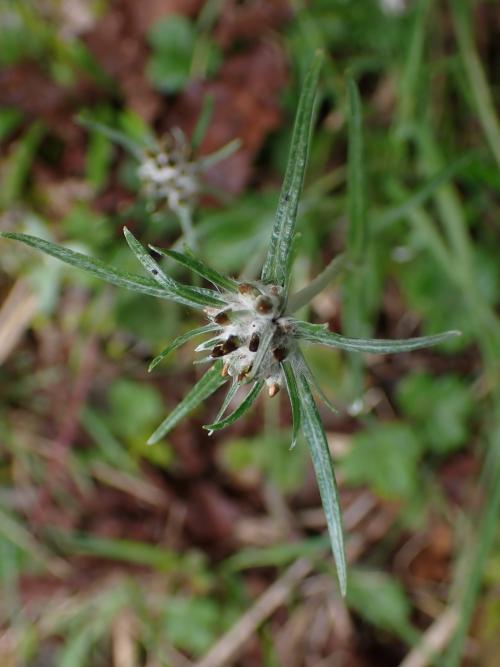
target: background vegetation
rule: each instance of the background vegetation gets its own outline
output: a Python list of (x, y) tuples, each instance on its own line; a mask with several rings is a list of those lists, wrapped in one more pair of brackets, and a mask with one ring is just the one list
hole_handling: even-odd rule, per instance
[[(339, 596), (314, 477), (302, 443), (289, 452), (291, 420), (286, 400), (262, 398), (252, 416), (210, 439), (202, 428), (218, 410), (212, 401), (153, 448), (144, 445), (149, 435), (199, 375), (189, 344), (148, 376), (147, 364), (175, 336), (200, 323), (187, 309), (115, 289), (5, 240), (0, 244), (0, 577), (0, 663), (6, 666), (115, 667), (258, 666), (497, 665), (500, 639), (498, 520), (500, 507), (499, 262), (500, 131), (498, 122), (500, 17), (496, 0), (398, 3), (280, 0), (149, 0), (14, 2), (0, 3), (0, 230), (31, 232), (136, 271), (121, 231), (125, 222), (142, 241), (168, 247), (179, 238), (175, 215), (151, 216), (139, 198), (135, 161), (103, 135), (77, 124), (79, 114), (114, 126), (132, 139), (178, 126), (190, 137), (204, 106), (213, 108), (199, 154), (204, 155), (239, 137), (241, 149), (206, 172), (207, 195), (195, 213), (195, 224), (204, 256), (219, 271), (252, 276), (264, 256), (283, 172), (302, 75), (316, 47), (329, 54), (322, 75), (322, 94), (299, 221), (302, 235), (293, 278), (298, 289), (346, 246), (347, 219), (366, 211), (368, 224), (357, 271), (340, 287), (334, 285), (314, 301), (310, 318), (345, 333), (400, 339), (457, 327), (464, 335), (437, 350), (359, 359), (328, 349), (310, 349), (309, 361), (340, 414), (323, 413), (340, 483), (351, 567), (346, 607)], [(365, 182), (355, 182), (347, 167), (347, 72), (357, 80), (362, 98)]]

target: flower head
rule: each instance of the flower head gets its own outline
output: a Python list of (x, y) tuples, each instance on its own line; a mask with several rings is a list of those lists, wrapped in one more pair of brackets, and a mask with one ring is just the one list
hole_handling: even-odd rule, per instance
[(195, 161), (191, 147), (181, 129), (175, 128), (164, 136), (155, 146), (143, 150), (137, 171), (141, 186), (141, 190), (151, 211), (157, 212), (168, 209), (178, 214), (185, 209), (192, 209), (196, 204), (201, 188), (199, 176), (200, 168), (199, 164)]

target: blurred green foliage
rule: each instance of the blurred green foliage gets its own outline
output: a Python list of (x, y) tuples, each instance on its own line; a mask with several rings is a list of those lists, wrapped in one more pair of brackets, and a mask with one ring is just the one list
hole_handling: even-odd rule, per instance
[[(460, 651), (480, 585), (484, 585), (479, 641), (494, 634), (499, 618), (497, 598), (500, 564), (487, 550), (498, 541), (498, 383), (500, 353), (498, 231), (500, 180), (497, 133), (498, 79), (491, 65), (497, 56), (487, 22), (471, 22), (468, 7), (490, 12), (495, 2), (414, 2), (401, 16), (384, 12), (377, 1), (293, 0), (294, 15), (280, 30), (278, 40), (288, 58), (291, 79), (282, 94), (283, 121), (255, 161), (255, 178), (244, 193), (219, 207), (201, 207), (196, 228), (204, 254), (219, 271), (252, 275), (264, 255), (277, 200), (276, 188), (284, 169), (300, 78), (313, 50), (323, 46), (329, 55), (323, 78), (323, 94), (299, 220), (300, 242), (296, 268), (296, 288), (319, 273), (332, 253), (344, 249), (349, 196), (347, 146), (347, 70), (357, 79), (362, 93), (364, 188), (370, 247), (362, 262), (362, 281), (341, 294), (332, 289), (312, 314), (344, 328), (348, 310), (373, 331), (435, 332), (454, 327), (465, 333), (439, 351), (444, 361), (433, 367), (433, 357), (418, 359), (414, 366), (394, 366), (388, 377), (373, 358), (367, 370), (393, 411), (373, 419), (365, 392), (369, 385), (366, 372), (353, 384), (350, 364), (343, 354), (313, 349), (306, 355), (326, 394), (342, 409), (356, 398), (366, 399), (360, 417), (347, 427), (347, 449), (335, 457), (346, 487), (367, 486), (378, 498), (399, 503), (401, 515), (418, 505), (424, 517), (434, 497), (427, 489), (440, 486), (440, 466), (459, 456), (486, 461), (483, 479), (484, 516), (465, 505), (458, 510), (443, 497), (444, 513), (455, 533), (456, 586), (450, 590), (440, 581), (438, 593), (427, 583), (412, 596), (405, 592), (386, 553), (393, 543), (381, 537), (385, 572), (353, 568), (346, 601), (354, 614), (378, 632), (381, 644), (395, 637), (409, 649), (418, 638), (417, 620), (426, 615), (418, 605), (422, 594), (459, 607), (463, 621), (448, 667), (460, 664)], [(149, 383), (143, 368), (170, 340), (193, 324), (184, 309), (114, 290), (113, 297), (96, 281), (41, 257), (1, 244), (2, 294), (25, 276), (40, 303), (30, 335), (0, 367), (0, 494), (0, 538), (1, 622), (16, 634), (15, 656), (31, 667), (46, 649), (49, 664), (67, 667), (108, 665), (115, 621), (127, 612), (135, 619), (137, 652), (164, 662), (163, 642), (199, 657), (249, 605), (246, 569), (284, 566), (303, 555), (314, 557), (325, 545), (323, 538), (303, 536), (263, 547), (236, 549), (222, 564), (206, 562), (197, 548), (182, 552), (138, 539), (100, 537), (88, 529), (33, 530), (17, 500), (19, 490), (52, 483), (46, 419), (51, 412), (50, 391), (65, 368), (37, 368), (37, 351), (61, 344), (61, 334), (72, 330), (74, 368), (82, 362), (81, 337), (98, 332), (105, 366), (120, 371), (98, 381), (79, 418), (79, 445), (69, 456), (68, 473), (88, 501), (97, 485), (117, 484), (134, 494), (149, 488), (147, 465), (167, 479), (175, 478), (176, 451), (171, 443), (147, 449), (145, 439), (171, 401), (162, 388), (188, 367), (189, 354), (167, 362)], [(89, 132), (80, 178), (90, 196), (76, 197), (60, 220), (50, 214), (55, 191), (46, 191), (35, 166), (54, 167), (62, 140), (55, 129), (12, 103), (0, 105), (0, 226), (62, 241), (135, 272), (135, 262), (123, 246), (118, 229), (131, 215), (146, 242), (175, 242), (175, 224), (153, 225), (140, 207), (105, 213), (94, 202), (112, 184), (115, 171), (132, 196), (136, 191), (135, 165), (98, 133)], [(34, 1), (1, 3), (0, 66), (36, 62), (49, 80), (69, 90), (82, 74), (101, 86), (99, 101), (76, 110), (111, 124), (139, 143), (151, 130), (123, 101), (118, 82), (103, 71), (80, 36), (63, 36), (60, 22), (48, 19)], [(150, 30), (147, 74), (158, 91), (171, 95), (187, 88), (199, 75), (215, 77), (227, 53), (218, 47), (212, 33), (219, 3), (209, 3), (215, 14), (193, 20), (176, 15), (157, 21)], [(276, 418), (269, 414), (262, 436), (239, 434), (209, 445), (218, 449), (218, 472), (233, 478), (252, 471), (291, 501), (306, 477), (302, 443), (289, 453), (287, 429), (276, 431)], [(79, 558), (104, 559), (123, 569), (115, 583), (73, 593), (27, 613), (22, 601), (22, 577), (42, 573), (66, 577), (65, 566)], [(59, 299), (67, 293), (75, 309), (82, 290), (87, 300), (72, 327), (58, 310)], [(77, 500), (67, 491), (53, 501), (67, 513)], [(153, 579), (141, 580), (129, 568), (142, 567)], [(107, 3), (92, 3), (92, 12), (100, 19)], [(477, 44), (494, 54), (477, 62)], [(338, 418), (327, 418), (328, 431), (335, 434)], [(272, 664), (272, 650), (263, 648), (264, 659)]]

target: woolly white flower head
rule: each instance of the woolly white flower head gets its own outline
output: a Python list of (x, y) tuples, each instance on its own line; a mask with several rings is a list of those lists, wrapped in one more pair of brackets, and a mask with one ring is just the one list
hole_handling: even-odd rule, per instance
[(269, 389), (270, 396), (276, 395), (283, 384), (283, 374), (280, 364), (290, 353), (295, 344), (291, 335), (293, 327), (291, 318), (283, 316), (284, 304), (282, 288), (257, 282), (240, 283), (237, 294), (224, 294), (226, 306), (221, 309), (206, 309), (209, 319), (220, 328), (216, 336), (198, 347), (197, 351), (211, 349), (211, 358), (223, 358), (224, 364), (222, 374), (236, 378), (239, 382), (254, 381), (265, 381)]
[(193, 159), (190, 146), (181, 130), (175, 128), (161, 140), (155, 148), (144, 151), (143, 157), (138, 168), (138, 175), (144, 195), (154, 209), (159, 210), (167, 208), (177, 213), (184, 208), (193, 208), (200, 190), (198, 174), (199, 170), (197, 164)]

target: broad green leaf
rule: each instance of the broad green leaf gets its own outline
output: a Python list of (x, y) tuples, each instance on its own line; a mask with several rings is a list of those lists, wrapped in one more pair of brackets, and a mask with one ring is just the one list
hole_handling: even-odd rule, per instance
[(364, 176), (362, 122), (361, 105), (357, 86), (353, 78), (348, 78), (349, 118), (348, 170), (347, 179), (348, 215), (349, 221), (347, 235), (347, 250), (349, 258), (356, 264), (360, 264), (363, 260), (365, 253), (367, 236), (366, 223), (366, 202)]
[(183, 399), (160, 425), (148, 440), (148, 444), (151, 445), (159, 441), (163, 437), (202, 402), (212, 394), (223, 384), (227, 381), (227, 378), (221, 376), (223, 362), (219, 359), (193, 387)]
[[(159, 287), (154, 281), (142, 276), (122, 271), (106, 264), (100, 260), (52, 243), (40, 238), (24, 234), (7, 232), (9, 233), (0, 233), (0, 237), (16, 240), (56, 258), (65, 263), (83, 270), (97, 277), (117, 286), (126, 288), (133, 291), (165, 299), (180, 300)], [(200, 305), (194, 305), (191, 301), (180, 301), (194, 307), (204, 307)]]
[(278, 285), (287, 288), (288, 280), (287, 269), (289, 265), (288, 259), (293, 241), (299, 200), (301, 194), (307, 162), (312, 129), (315, 96), (323, 57), (322, 52), (318, 51), (306, 76), (298, 105), (287, 166), (271, 236), (270, 244), (262, 272), (262, 281)]
[(193, 23), (184, 16), (174, 14), (163, 18), (154, 23), (148, 35), (148, 40), (152, 47), (152, 53), (147, 68), (148, 75), (153, 84), (161, 91), (170, 93), (182, 89), (189, 79), (193, 54), (195, 49), (196, 39), (196, 33)]
[[(350, 574), (347, 601), (349, 608), (353, 609), (365, 620), (377, 628), (395, 634), (411, 644), (418, 640), (418, 634), (410, 622), (411, 605), (401, 584), (394, 578), (383, 572), (353, 569)], [(378, 602), (373, 604), (374, 599)]]
[(179, 263), (207, 280), (216, 286), (223, 288), (231, 292), (237, 292), (238, 288), (238, 283), (233, 279), (225, 277), (215, 270), (208, 266), (201, 260), (189, 251), (189, 254), (170, 250), (163, 250), (151, 245), (150, 248), (159, 254), (170, 257)]
[(296, 380), (301, 407), (302, 429), (309, 447), (328, 527), (331, 546), (335, 561), (341, 593), (345, 596), (347, 584), (347, 570), (343, 534), (341, 514), (335, 477), (327, 440), (319, 414), (306, 378), (300, 372), (296, 374)]
[(193, 307), (218, 306), (224, 305), (224, 302), (214, 294), (212, 290), (206, 290), (202, 288), (189, 287), (178, 282), (165, 274), (161, 268), (129, 230), (124, 226), (124, 235), (129, 246), (145, 269), (152, 275), (154, 280), (167, 292), (176, 300), (187, 305), (193, 305)]
[(355, 434), (353, 445), (348, 454), (341, 462), (340, 466), (345, 483), (355, 485), (368, 484), (373, 491), (382, 498), (393, 500), (401, 500), (410, 501), (418, 497), (419, 487), (418, 462), (421, 456), (421, 445), (414, 432), (408, 425), (392, 422), (385, 424), (376, 424), (370, 429), (361, 431)]
[(194, 337), (219, 329), (220, 328), (216, 325), (209, 324), (189, 331), (177, 337), (158, 355), (150, 363), (148, 370), (150, 372), (168, 355), (175, 350)]
[(350, 338), (328, 331), (325, 325), (316, 325), (304, 322), (296, 322), (294, 336), (301, 340), (330, 346), (345, 350), (375, 354), (405, 352), (428, 347), (436, 345), (461, 334), (461, 332), (454, 330), (428, 336), (411, 338), (404, 340)]
[(281, 365), (284, 373), (292, 412), (292, 423), (293, 427), (291, 449), (295, 447), (299, 432), (301, 423), (300, 402), (297, 385), (294, 374), (289, 361), (284, 360)]
[(428, 373), (414, 372), (404, 377), (397, 387), (397, 401), (402, 410), (403, 414), (408, 416), (418, 428), (427, 447), (437, 454), (447, 454), (463, 446), (468, 442), (470, 434), (470, 420), (476, 404), (473, 394), (467, 382), (455, 375), (445, 375), (437, 377)]
[(247, 412), (253, 404), (261, 390), (264, 383), (262, 380), (254, 383), (253, 387), (239, 406), (229, 415), (221, 421), (204, 426), (204, 428), (210, 431), (220, 430), (228, 426), (233, 423)]

